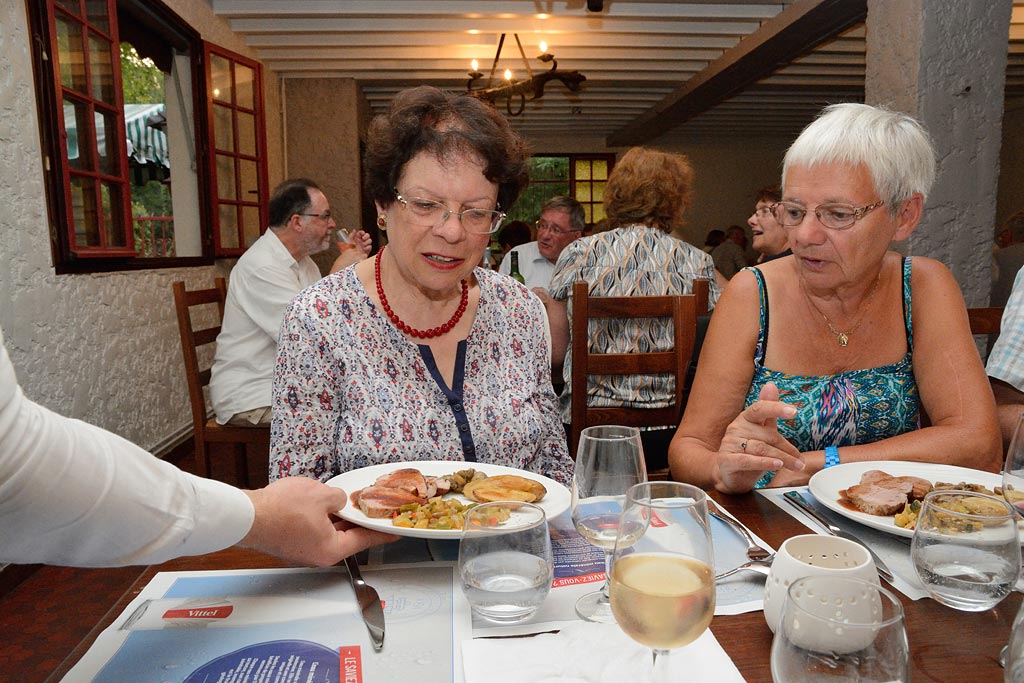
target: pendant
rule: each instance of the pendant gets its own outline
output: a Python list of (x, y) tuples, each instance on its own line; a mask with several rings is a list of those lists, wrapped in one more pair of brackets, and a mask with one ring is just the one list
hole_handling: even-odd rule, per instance
[(836, 336), (838, 344), (842, 347), (846, 347), (848, 343), (848, 337), (846, 333), (840, 332)]

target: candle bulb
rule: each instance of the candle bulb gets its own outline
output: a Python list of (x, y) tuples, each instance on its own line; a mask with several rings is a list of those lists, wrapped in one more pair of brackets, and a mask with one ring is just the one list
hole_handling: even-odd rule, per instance
[(508, 81), (512, 82), (512, 73), (510, 69), (506, 69), (504, 73), (504, 79)]

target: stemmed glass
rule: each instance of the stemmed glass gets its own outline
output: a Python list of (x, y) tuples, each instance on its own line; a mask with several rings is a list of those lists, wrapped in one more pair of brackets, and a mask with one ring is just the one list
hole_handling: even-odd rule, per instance
[(1002, 493), (1007, 502), (1014, 507), (1018, 514), (1024, 516), (1024, 412), (1022, 412), (1016, 426), (1008, 448), (1002, 472)]
[(983, 611), (994, 607), (1010, 593), (1019, 578), (1021, 557), (1016, 515), (1011, 505), (1001, 498), (973, 492), (945, 490), (935, 490), (925, 496), (917, 521), (911, 547), (913, 565), (924, 587), (936, 601), (958, 610), (972, 612)]
[(582, 429), (571, 487), (571, 515), (576, 530), (587, 542), (605, 551), (605, 570), (606, 578), (601, 590), (584, 595), (576, 602), (576, 612), (583, 620), (614, 624), (609, 602), (609, 574), (611, 554), (614, 546), (626, 492), (635, 484), (646, 481), (646, 469), (639, 429), (625, 426), (595, 426)]
[(898, 597), (875, 582), (849, 577), (814, 575), (798, 579), (790, 585), (772, 645), (770, 662), (773, 679), (776, 683), (807, 682), (860, 681), (864, 683), (904, 683), (910, 680), (909, 651), (902, 606)]
[(677, 482), (656, 481), (637, 484), (629, 490), (621, 517), (612, 560), (610, 594), (612, 611), (620, 627), (630, 638), (653, 649), (655, 683), (668, 683), (669, 651), (693, 642), (708, 628), (714, 614), (716, 595), (711, 535), (707, 514), (707, 496), (700, 488)]

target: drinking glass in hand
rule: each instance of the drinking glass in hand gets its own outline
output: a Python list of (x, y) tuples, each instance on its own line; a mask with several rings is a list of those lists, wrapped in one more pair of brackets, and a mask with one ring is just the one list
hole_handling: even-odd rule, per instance
[(646, 469), (639, 428), (620, 426), (595, 426), (582, 429), (571, 487), (571, 512), (574, 525), (578, 533), (591, 544), (604, 550), (606, 579), (601, 590), (584, 595), (576, 602), (576, 613), (584, 620), (606, 623), (614, 623), (609, 602), (609, 568), (626, 492), (635, 484), (646, 481)]
[(654, 683), (668, 682), (669, 650), (692, 643), (709, 627), (714, 612), (716, 596), (710, 528), (708, 523), (706, 494), (699, 488), (682, 482), (641, 482), (629, 490), (621, 517), (612, 560), (610, 588), (611, 609), (619, 626), (632, 639), (654, 650)]
[(1008, 448), (1006, 457), (1002, 472), (1002, 495), (1015, 509), (1019, 515), (1024, 516), (1024, 412), (1018, 420)]
[(870, 581), (821, 575), (799, 578), (790, 585), (772, 644), (770, 662), (773, 680), (777, 683), (855, 681), (866, 683), (904, 683), (910, 681), (908, 644), (901, 602), (889, 591)]
[(472, 610), (481, 617), (495, 623), (511, 624), (526, 620), (537, 611), (550, 590), (553, 577), (553, 562), (550, 538), (545, 513), (539, 506), (520, 502), (496, 502), (476, 506), (467, 513), (459, 547), (459, 569), (463, 589)]
[(999, 603), (1010, 593), (1020, 574), (1020, 552), (1016, 513), (1004, 499), (973, 492), (934, 490), (924, 498), (917, 522), (911, 546), (911, 554), (914, 567), (924, 587), (935, 600), (954, 609), (973, 612), (987, 610)]

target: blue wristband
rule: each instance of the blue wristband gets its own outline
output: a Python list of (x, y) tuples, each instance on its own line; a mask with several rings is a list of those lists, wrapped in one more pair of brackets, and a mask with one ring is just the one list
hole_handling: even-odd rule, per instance
[(829, 446), (825, 448), (825, 458), (824, 467), (825, 469), (840, 464), (840, 460), (838, 448), (834, 446)]

